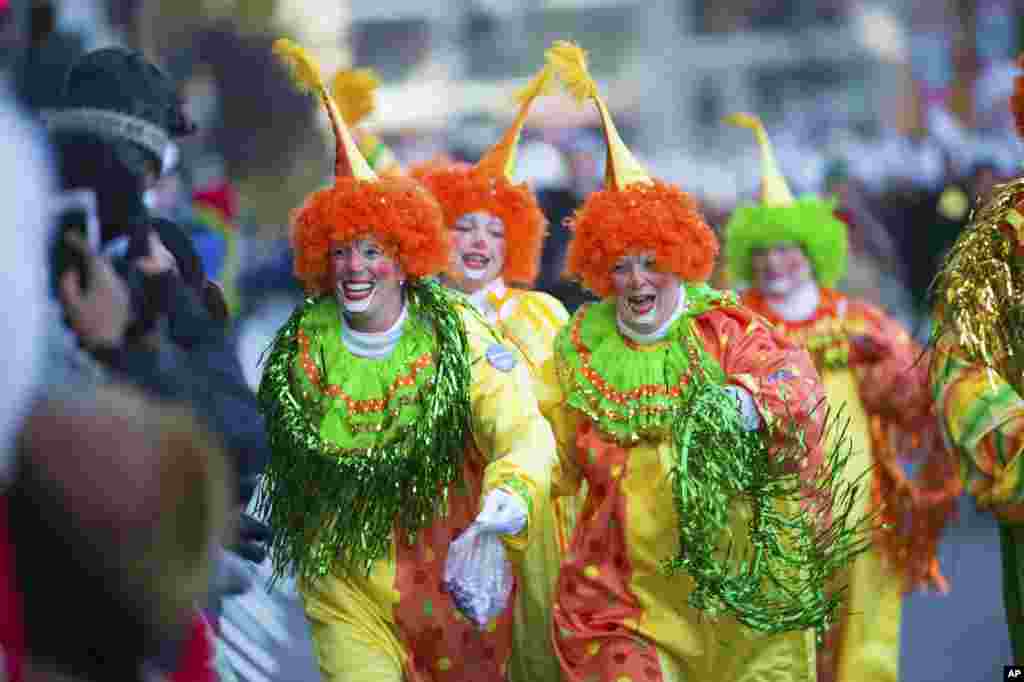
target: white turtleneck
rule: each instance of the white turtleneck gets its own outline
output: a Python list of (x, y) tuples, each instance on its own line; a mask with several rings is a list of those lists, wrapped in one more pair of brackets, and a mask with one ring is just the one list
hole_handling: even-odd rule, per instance
[(405, 321), (407, 317), (407, 304), (403, 301), (402, 311), (396, 321), (389, 329), (379, 332), (362, 332), (352, 329), (345, 314), (341, 313), (341, 335), (342, 341), (346, 347), (355, 356), (365, 358), (381, 358), (390, 355), (396, 346), (402, 335)]
[(816, 282), (808, 280), (805, 284), (783, 299), (776, 299), (766, 298), (766, 303), (779, 317), (788, 322), (800, 322), (810, 319), (816, 311), (820, 303), (820, 291)]
[(507, 288), (502, 277), (497, 277), (479, 290), (467, 296), (470, 301), (477, 311), (484, 315), (489, 324), (496, 324), (500, 310), (496, 310), (487, 296), (492, 295), (500, 300), (504, 298), (507, 292)]
[(665, 322), (652, 332), (644, 334), (631, 329), (623, 320), (621, 316), (617, 311), (617, 325), (620, 333), (638, 344), (645, 345), (657, 342), (664, 338), (672, 326), (688, 307), (685, 288), (681, 283), (679, 290), (679, 297), (675, 308), (672, 314)]

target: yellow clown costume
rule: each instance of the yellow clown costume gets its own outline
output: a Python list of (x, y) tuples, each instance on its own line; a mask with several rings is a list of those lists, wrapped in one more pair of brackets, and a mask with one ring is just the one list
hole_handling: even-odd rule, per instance
[[(325, 105), (338, 143), (334, 185), (312, 193), (294, 215), (292, 230), (296, 273), (310, 295), (276, 336), (258, 392), (273, 452), (260, 504), (275, 532), (272, 550), (276, 575), (296, 574), (323, 679), (333, 682), (473, 682), (504, 679), (511, 647), (511, 616), (509, 608), (481, 629), (459, 613), (443, 584), (448, 545), (476, 520), (483, 498), (498, 490), (519, 499), (527, 515), (525, 528), (515, 536), (500, 536), (514, 555), (529, 545), (535, 500), (547, 499), (555, 453), (551, 429), (538, 410), (524, 361), (471, 307), (430, 279), (447, 264), (449, 243), (439, 205), (422, 186), (404, 177), (377, 177), (358, 150), (314, 64), (296, 45), (281, 39), (274, 51), (293, 67), (298, 84), (313, 91)], [(404, 309), (392, 329), (376, 334), (354, 331), (335, 299), (327, 265), (328, 244), (375, 238), (404, 271)]]
[[(847, 244), (845, 224), (833, 215), (833, 203), (813, 197), (794, 198), (778, 168), (766, 132), (757, 117), (737, 113), (725, 121), (754, 131), (762, 151), (762, 192), (759, 204), (739, 207), (725, 227), (727, 271), (735, 283), (754, 284), (751, 262), (753, 251), (783, 245), (799, 245), (812, 265), (817, 299), (798, 315), (782, 312), (754, 285), (744, 291), (740, 302), (772, 323), (777, 331), (810, 351), (832, 407), (844, 406), (853, 453), (843, 474), (852, 484), (868, 470), (873, 470), (858, 501), (859, 511), (876, 513), (885, 526), (876, 532), (874, 547), (855, 561), (844, 579), (848, 590), (841, 619), (826, 639), (819, 661), (819, 676), (822, 680), (895, 682), (899, 676), (901, 606), (904, 592), (921, 586), (948, 589), (937, 565), (936, 550), (944, 525), (954, 513), (959, 487), (952, 460), (942, 442), (927, 385), (927, 362), (920, 362), (922, 349), (897, 322), (877, 308), (830, 289), (843, 276)], [(904, 473), (902, 461), (913, 458), (923, 465), (914, 481)]]
[[(462, 215), (483, 210), (503, 221), (506, 251), (502, 272), (479, 290), (468, 295), (470, 302), (524, 354), (530, 369), (534, 389), (542, 414), (549, 415), (558, 394), (550, 389), (554, 379), (541, 374), (550, 365), (555, 337), (568, 320), (568, 312), (558, 300), (548, 294), (508, 284), (531, 285), (535, 281), (547, 222), (535, 197), (526, 185), (513, 183), (517, 145), (533, 100), (551, 90), (554, 72), (546, 66), (515, 96), (520, 106), (515, 120), (496, 145), (474, 166), (434, 161), (412, 169), (409, 173), (429, 189), (444, 209), (446, 223), (451, 229)], [(522, 562), (522, 572), (530, 576), (515, 606), (513, 626), (515, 643), (510, 678), (514, 682), (558, 680), (558, 666), (546, 634), (550, 630), (552, 601), (558, 570), (572, 531), (577, 505), (575, 497), (560, 497), (534, 510), (538, 521), (529, 550)], [(448, 278), (458, 277), (452, 271)]]
[[(589, 486), (557, 585), (552, 636), (564, 682), (708, 682), (724, 680), (779, 680), (809, 682), (815, 678), (814, 628), (823, 627), (837, 606), (824, 587), (827, 577), (861, 548), (847, 512), (850, 498), (826, 478), (834, 457), (820, 448), (825, 421), (822, 387), (809, 356), (724, 293), (705, 286), (718, 248), (715, 237), (698, 212), (695, 200), (677, 187), (652, 179), (625, 147), (587, 69), (585, 52), (571, 43), (559, 42), (548, 53), (549, 62), (578, 101), (594, 100), (601, 115), (608, 147), (606, 187), (590, 196), (573, 218), (566, 270), (605, 300), (579, 309), (557, 338), (549, 376), (556, 376), (561, 399), (552, 414), (561, 466), (551, 484), (556, 493), (574, 494), (583, 481)], [(682, 282), (680, 304), (659, 339), (640, 339), (618, 322), (610, 277), (620, 257), (651, 252), (659, 269), (676, 275)], [(749, 426), (733, 395), (746, 393), (758, 426)]]

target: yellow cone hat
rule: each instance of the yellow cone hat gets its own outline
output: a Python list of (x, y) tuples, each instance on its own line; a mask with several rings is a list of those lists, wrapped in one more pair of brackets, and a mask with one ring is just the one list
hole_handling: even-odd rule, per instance
[(761, 201), (765, 206), (780, 207), (793, 205), (795, 200), (780, 170), (771, 144), (761, 120), (755, 115), (744, 113), (735, 113), (725, 118), (724, 122), (735, 126), (749, 129), (754, 132), (761, 152), (762, 188)]
[(554, 70), (546, 65), (515, 96), (519, 109), (515, 119), (500, 138), (474, 166), (449, 160), (435, 159), (410, 169), (410, 174), (428, 188), (444, 210), (446, 224), (451, 228), (461, 216), (478, 211), (484, 211), (499, 219), (504, 226), (508, 247), (501, 276), (508, 282), (530, 286), (537, 278), (547, 221), (534, 193), (526, 183), (516, 183), (515, 174), (517, 147), (532, 104), (537, 98), (548, 93), (554, 86)]
[(571, 96), (581, 104), (588, 99), (594, 100), (600, 114), (607, 145), (606, 176), (605, 184), (621, 191), (634, 183), (653, 183), (651, 177), (626, 146), (616, 128), (607, 106), (599, 94), (597, 86), (588, 70), (586, 52), (576, 44), (568, 41), (557, 41), (546, 53), (547, 63), (552, 66)]
[(273, 45), (273, 51), (291, 70), (296, 86), (305, 91), (309, 91), (319, 96), (327, 111), (330, 123), (335, 136), (336, 146), (335, 177), (353, 177), (359, 180), (373, 181), (379, 179), (359, 150), (336, 102), (324, 84), (319, 67), (305, 50), (288, 39), (278, 39)]
[(499, 141), (476, 164), (476, 169), (494, 177), (503, 176), (511, 182), (514, 178), (517, 149), (519, 140), (533, 102), (537, 97), (548, 94), (553, 90), (554, 80), (554, 69), (549, 65), (545, 65), (531, 80), (526, 86), (516, 93), (515, 98), (520, 107), (517, 116)]

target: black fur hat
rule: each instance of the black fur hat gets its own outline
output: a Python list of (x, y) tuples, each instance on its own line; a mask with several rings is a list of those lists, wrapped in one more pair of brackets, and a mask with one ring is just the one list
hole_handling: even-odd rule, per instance
[(83, 108), (108, 110), (141, 119), (164, 130), (172, 137), (180, 137), (194, 132), (194, 127), (185, 114), (174, 83), (170, 77), (139, 53), (121, 47), (109, 47), (90, 52), (80, 57), (69, 70), (64, 86), (62, 108)]
[(59, 107), (41, 112), (52, 134), (58, 136), (85, 135), (113, 147), (129, 172), (141, 176), (146, 172), (139, 153), (146, 155), (157, 174), (165, 172), (173, 165), (177, 154), (177, 146), (172, 139), (193, 133), (194, 127), (185, 114), (172, 79), (139, 53), (119, 47), (96, 50), (81, 56), (68, 71)]

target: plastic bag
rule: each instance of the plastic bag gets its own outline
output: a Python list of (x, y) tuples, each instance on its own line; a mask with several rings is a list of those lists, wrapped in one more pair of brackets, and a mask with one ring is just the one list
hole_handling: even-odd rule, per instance
[(482, 629), (507, 608), (514, 584), (514, 575), (499, 534), (481, 529), (478, 524), (474, 524), (451, 543), (446, 561), (443, 585), (453, 600), (457, 609), (478, 627)]

